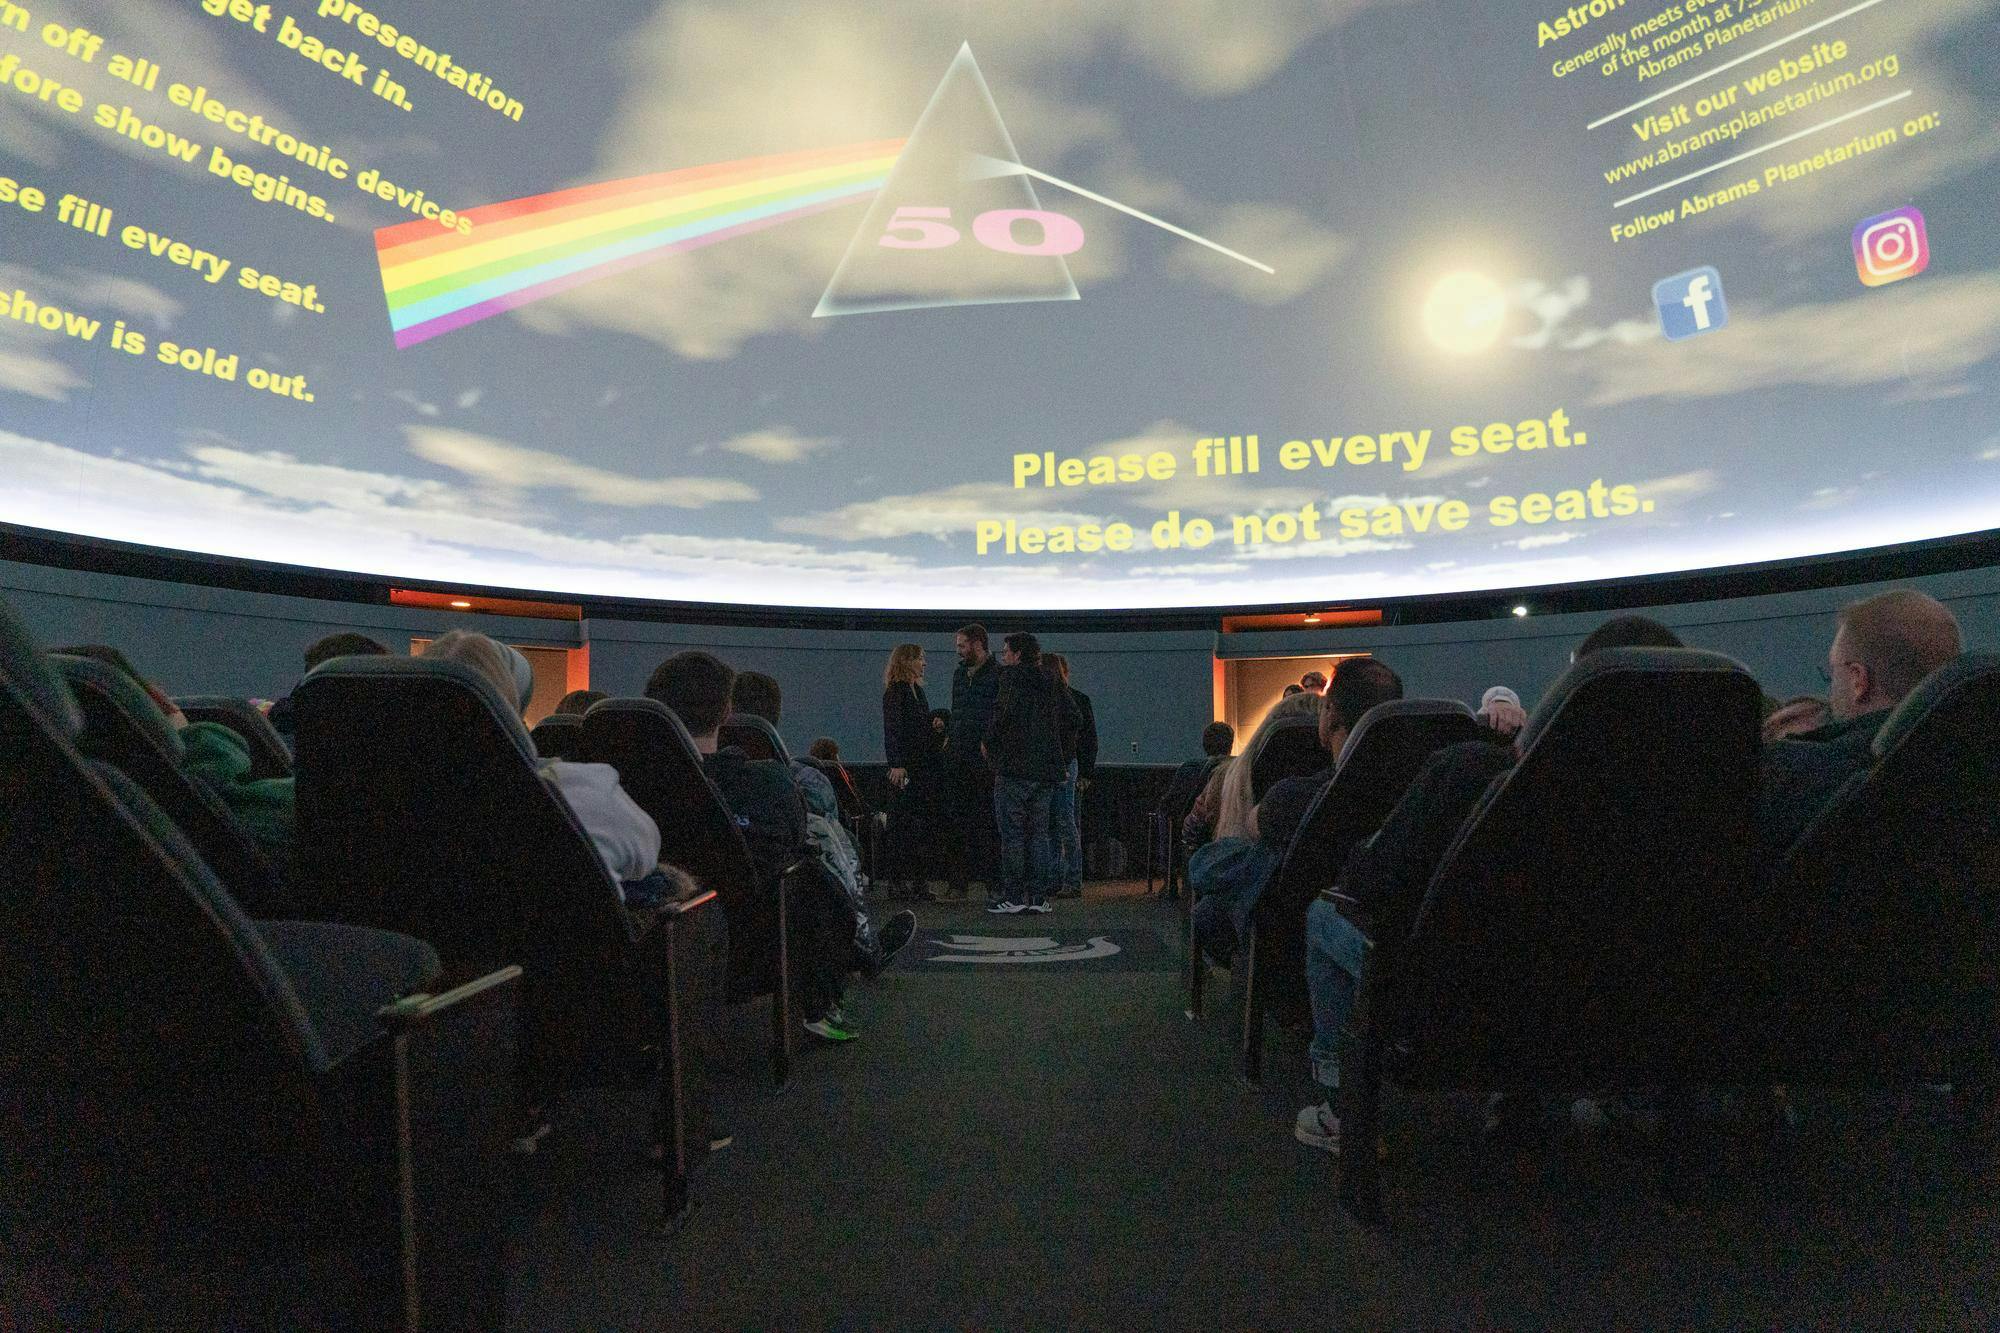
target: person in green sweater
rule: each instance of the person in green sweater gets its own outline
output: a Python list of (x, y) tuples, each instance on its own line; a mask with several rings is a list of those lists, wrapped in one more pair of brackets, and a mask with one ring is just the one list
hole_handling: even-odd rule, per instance
[(90, 657), (112, 666), (141, 687), (161, 713), (179, 746), (181, 767), (214, 792), (272, 863), (284, 872), (291, 868), (295, 825), (294, 781), (291, 777), (250, 779), (252, 760), (247, 742), (236, 731), (216, 722), (191, 722), (169, 696), (143, 677), (121, 651), (104, 645), (80, 645), (55, 650), (64, 655)]

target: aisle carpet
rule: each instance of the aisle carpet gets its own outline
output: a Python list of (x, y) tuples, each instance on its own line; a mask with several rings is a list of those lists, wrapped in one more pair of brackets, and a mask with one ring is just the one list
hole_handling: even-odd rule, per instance
[[(544, 1151), (523, 1162), (510, 1291), (513, 1329), (1261, 1329), (1433, 1327), (1993, 1327), (2000, 1318), (1993, 1176), (1967, 1167), (1936, 1106), (1873, 1097), (1809, 1103), (1808, 1137), (1792, 1160), (1753, 1150), (1672, 1206), (1661, 1197), (1650, 1166), (1584, 1130), (1564, 1131), (1550, 1150), (1495, 1170), (1473, 1146), (1469, 1097), (1390, 1099), (1391, 1229), (1364, 1234), (1334, 1209), (1335, 1160), (1293, 1141), (1292, 1118), (1304, 1101), (1302, 1039), (1275, 1031), (1263, 1088), (1242, 1085), (1232, 1063), (1235, 1016), (1227, 978), (1217, 977), (1201, 1023), (1183, 1017), (1177, 917), (1168, 906), (1131, 895), (1062, 903), (1048, 917), (992, 918), (970, 906), (924, 905), (911, 954), (847, 1005), (862, 1039), (803, 1051), (791, 1086), (774, 1093), (766, 1069), (762, 1008), (738, 1011), (723, 1103), (737, 1140), (695, 1178), (696, 1210), (676, 1235), (658, 1227), (658, 1178), (636, 1163), (644, 1105), (613, 1096), (566, 1103)], [(1051, 962), (1024, 958), (1099, 938), (1118, 952)], [(1022, 955), (1011, 963), (932, 962), (939, 955), (994, 949)]]

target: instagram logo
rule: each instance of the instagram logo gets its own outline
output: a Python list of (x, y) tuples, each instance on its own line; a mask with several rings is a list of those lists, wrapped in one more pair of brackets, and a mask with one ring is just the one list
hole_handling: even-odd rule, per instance
[(1868, 287), (1880, 286), (1915, 276), (1927, 268), (1930, 255), (1923, 215), (1914, 207), (1908, 207), (1866, 219), (1855, 227), (1853, 234), (1853, 251), (1860, 281)]

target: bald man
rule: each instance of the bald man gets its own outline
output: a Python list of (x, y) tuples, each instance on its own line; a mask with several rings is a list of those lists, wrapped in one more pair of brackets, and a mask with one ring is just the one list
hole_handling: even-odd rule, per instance
[(1960, 628), (1952, 612), (1934, 598), (1913, 589), (1896, 589), (1848, 606), (1839, 612), (1826, 666), (1832, 722), (1820, 728), (1766, 746), (1759, 821), (1766, 847), (1775, 855), (1790, 845), (1848, 778), (1873, 763), (1872, 742), (1891, 709), (1932, 672), (1956, 658), (1963, 651)]

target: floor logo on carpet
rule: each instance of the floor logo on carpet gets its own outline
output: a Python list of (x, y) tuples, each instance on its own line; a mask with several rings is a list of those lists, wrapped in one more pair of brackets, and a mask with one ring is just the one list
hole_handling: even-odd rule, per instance
[(1120, 946), (1104, 935), (1093, 936), (1085, 943), (1065, 944), (1048, 937), (990, 936), (955, 934), (945, 938), (931, 940), (943, 950), (930, 956), (927, 962), (1000, 963), (1059, 963), (1111, 957), (1122, 952)]

